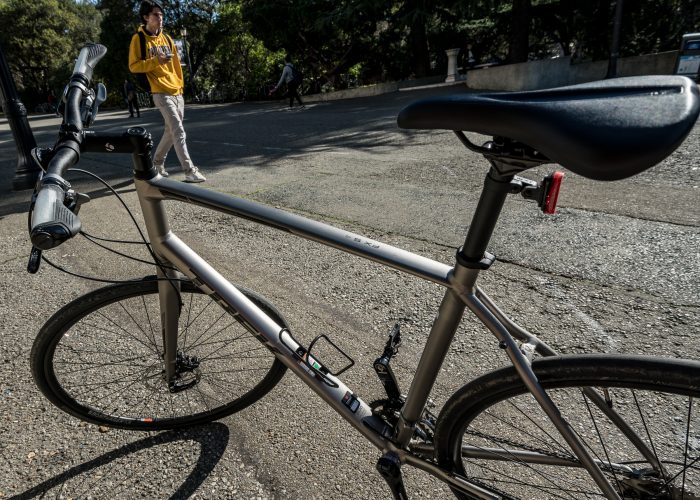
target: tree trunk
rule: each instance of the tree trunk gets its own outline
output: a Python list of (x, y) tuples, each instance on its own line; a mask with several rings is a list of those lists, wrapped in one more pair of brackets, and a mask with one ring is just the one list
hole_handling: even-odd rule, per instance
[(428, 46), (426, 26), (428, 8), (426, 0), (407, 0), (404, 5), (405, 18), (404, 21), (409, 30), (408, 40), (410, 49), (410, 55), (412, 59), (410, 65), (414, 76), (420, 78), (428, 75), (430, 70), (430, 58)]
[(619, 55), (620, 34), (623, 8), (623, 0), (616, 0), (615, 16), (613, 26), (613, 32), (607, 71), (606, 78), (613, 78), (617, 76), (617, 62)]
[(430, 69), (429, 54), (425, 23), (425, 19), (423, 15), (415, 17), (411, 30), (410, 38), (412, 51), (414, 58), (412, 66), (415, 76), (419, 78), (428, 75)]
[(524, 62), (528, 61), (529, 45), (530, 13), (531, 4), (530, 0), (513, 0), (511, 19), (509, 42), (508, 63), (515, 63)]

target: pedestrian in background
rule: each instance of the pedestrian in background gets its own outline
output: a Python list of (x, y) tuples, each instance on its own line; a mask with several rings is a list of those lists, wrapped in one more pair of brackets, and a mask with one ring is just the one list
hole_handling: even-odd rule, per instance
[(125, 79), (123, 87), (123, 93), (129, 109), (130, 117), (134, 118), (134, 111), (137, 113), (137, 117), (140, 117), (140, 110), (138, 102), (138, 99), (134, 85), (127, 79)]
[(461, 49), (460, 53), (458, 56), (458, 62), (460, 67), (465, 69), (465, 70), (474, 68), (477, 64), (477, 60), (473, 52), (472, 47), (473, 49), (472, 43), (468, 42), (465, 47)]
[[(184, 115), (184, 81), (180, 61), (171, 38), (163, 32), (163, 7), (155, 0), (143, 0), (140, 5), (139, 14), (142, 24), (136, 34), (132, 37), (129, 53), (129, 68), (132, 73), (146, 73), (154, 103), (163, 116), (165, 124), (164, 133), (157, 147), (153, 159), (154, 165), (161, 176), (169, 176), (165, 169), (165, 160), (170, 149), (174, 146), (176, 154), (185, 173), (185, 182), (204, 182), (206, 178), (193, 163), (190, 157), (186, 142), (186, 135), (183, 123)], [(141, 37), (145, 38), (145, 54), (141, 49)]]
[(290, 101), (289, 110), (293, 109), (294, 99), (298, 101), (301, 110), (305, 108), (305, 107), (298, 92), (298, 89), (302, 82), (303, 78), (301, 74), (294, 66), (291, 61), (291, 57), (287, 54), (284, 59), (285, 65), (279, 81), (275, 87), (270, 91), (270, 95), (275, 92), (281, 87), (283, 83), (286, 83), (288, 96)]

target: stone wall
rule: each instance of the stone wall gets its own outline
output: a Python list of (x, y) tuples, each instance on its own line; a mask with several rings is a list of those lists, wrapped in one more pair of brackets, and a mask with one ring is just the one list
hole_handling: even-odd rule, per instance
[[(554, 59), (534, 61), (518, 64), (486, 67), (468, 71), (463, 80), (469, 88), (480, 90), (498, 90), (509, 91), (542, 89), (604, 79), (609, 65), (607, 61), (572, 63), (570, 57), (561, 57)], [(445, 83), (445, 76), (439, 76), (407, 81), (391, 82), (320, 94), (303, 96), (304, 102), (316, 102), (330, 100), (372, 96), (411, 88), (460, 84), (460, 80)], [(630, 76), (660, 74), (673, 74), (678, 51), (670, 51), (662, 53), (624, 58), (618, 60), (618, 76)]]
[[(542, 89), (604, 79), (607, 73), (608, 61), (603, 61), (572, 63), (570, 57), (560, 57), (555, 59), (541, 60), (524, 63), (490, 67), (468, 71), (466, 78), (466, 83), (469, 88), (484, 90), (504, 90), (509, 91)], [(672, 74), (675, 66), (677, 51), (671, 51), (662, 53), (617, 59), (617, 76), (630, 76), (660, 74)]]

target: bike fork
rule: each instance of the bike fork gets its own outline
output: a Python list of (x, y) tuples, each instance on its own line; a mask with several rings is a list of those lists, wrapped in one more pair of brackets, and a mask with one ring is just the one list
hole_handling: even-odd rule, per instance
[(170, 387), (175, 381), (177, 372), (176, 364), (177, 352), (178, 331), (181, 306), (180, 287), (180, 279), (181, 277), (177, 271), (158, 267), (157, 274), (159, 279), (158, 287), (163, 347), (164, 371), (164, 378)]

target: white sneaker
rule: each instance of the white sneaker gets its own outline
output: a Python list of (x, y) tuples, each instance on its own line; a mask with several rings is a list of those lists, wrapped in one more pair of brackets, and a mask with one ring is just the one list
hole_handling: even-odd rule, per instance
[(206, 181), (206, 177), (198, 171), (196, 167), (187, 173), (185, 177), (184, 182), (193, 183), (198, 183)]
[(164, 166), (159, 166), (161, 167), (156, 166), (158, 167), (155, 167), (158, 173), (163, 177), (168, 177), (169, 175), (167, 171), (165, 170)]

